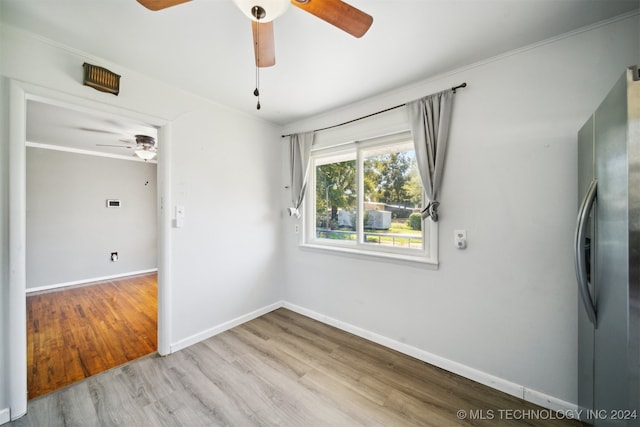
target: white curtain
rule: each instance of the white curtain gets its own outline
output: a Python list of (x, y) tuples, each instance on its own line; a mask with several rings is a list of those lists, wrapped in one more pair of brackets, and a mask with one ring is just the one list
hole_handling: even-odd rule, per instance
[(290, 136), (290, 161), (291, 183), (291, 198), (292, 206), (288, 208), (290, 216), (300, 217), (300, 208), (304, 198), (308, 175), (308, 171), (311, 149), (315, 136), (315, 132), (308, 132), (306, 133), (294, 134)]
[(428, 204), (422, 211), (423, 220), (430, 217), (434, 222), (438, 222), (438, 209), (439, 203), (438, 199), (442, 178), (452, 110), (453, 90), (449, 89), (445, 91), (424, 97), (406, 104), (408, 114), (413, 136), (417, 163), (424, 190), (429, 200)]

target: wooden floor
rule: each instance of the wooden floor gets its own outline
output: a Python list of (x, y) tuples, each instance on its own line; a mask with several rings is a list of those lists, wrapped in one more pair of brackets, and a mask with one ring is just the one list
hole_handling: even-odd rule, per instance
[(579, 425), (574, 421), (558, 420), (554, 414), (528, 403), (284, 309), (280, 309), (165, 357), (153, 354), (28, 402), (28, 415), (10, 424), (14, 426), (277, 426), (307, 427), (318, 426), (457, 426), (466, 425), (489, 426), (554, 426)]
[(157, 275), (153, 273), (50, 291), (28, 294), (27, 299), (27, 385), (29, 398), (33, 398), (151, 353), (157, 350)]

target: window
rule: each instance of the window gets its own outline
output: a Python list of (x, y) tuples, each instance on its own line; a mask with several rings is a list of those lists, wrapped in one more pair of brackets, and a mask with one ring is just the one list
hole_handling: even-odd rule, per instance
[(417, 167), (413, 143), (410, 132), (404, 132), (397, 135), (314, 150), (311, 155), (310, 173), (305, 202), (305, 223), (304, 244), (315, 247), (418, 261), (435, 263), (435, 225), (428, 221), (423, 221), (420, 214), (424, 201), (424, 194)]

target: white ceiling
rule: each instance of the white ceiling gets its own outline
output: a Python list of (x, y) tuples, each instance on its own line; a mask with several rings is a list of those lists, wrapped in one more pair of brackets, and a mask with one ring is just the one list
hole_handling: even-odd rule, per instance
[(638, 0), (348, 0), (350, 4), (372, 15), (374, 19), (372, 27), (364, 37), (357, 39), (295, 7), (290, 7), (286, 13), (275, 21), (276, 66), (260, 70), (262, 110), (255, 110), (255, 74), (250, 23), (231, 0), (196, 0), (156, 12), (149, 11), (133, 0), (0, 0), (0, 19), (9, 25), (21, 28), (139, 72), (214, 101), (264, 118), (277, 124), (285, 124), (418, 81), (639, 8)]
[[(348, 0), (350, 4), (372, 15), (374, 22), (368, 33), (357, 39), (293, 6), (274, 22), (276, 66), (260, 70), (261, 111), (255, 108), (255, 71), (250, 23), (231, 0), (195, 0), (157, 12), (149, 11), (133, 0), (0, 0), (0, 19), (3, 23), (23, 29), (112, 62), (220, 103), (279, 124), (286, 124), (419, 81), (640, 8), (640, 0)], [(33, 142), (129, 156), (131, 149), (99, 146), (112, 144), (125, 146), (137, 134), (155, 135), (156, 130), (148, 125), (120, 117), (30, 101), (27, 110), (27, 140)]]

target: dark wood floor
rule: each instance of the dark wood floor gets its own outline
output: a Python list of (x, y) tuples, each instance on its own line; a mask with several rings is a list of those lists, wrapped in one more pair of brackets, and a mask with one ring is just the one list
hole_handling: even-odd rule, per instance
[(27, 297), (27, 364), (28, 374), (27, 379), (28, 395), (31, 399), (153, 352), (157, 350), (157, 275), (153, 273), (61, 289), (30, 294)]
[(549, 411), (308, 318), (284, 309), (280, 309), (165, 357), (153, 354), (28, 402), (28, 415), (10, 424), (14, 426), (68, 425), (97, 426), (359, 426), (561, 426), (580, 425), (574, 421), (559, 420)]

